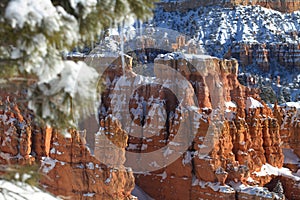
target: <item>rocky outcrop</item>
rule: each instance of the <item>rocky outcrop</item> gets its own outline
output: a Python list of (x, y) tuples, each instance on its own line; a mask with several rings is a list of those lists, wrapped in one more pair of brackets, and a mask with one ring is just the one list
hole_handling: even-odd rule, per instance
[[(136, 183), (148, 194), (156, 199), (257, 199), (274, 199), (277, 194), (262, 187), (277, 177), (281, 179), (287, 197), (298, 199), (298, 186), (300, 179), (291, 174), (285, 174), (279, 170), (284, 164), (284, 158), (280, 146), (282, 141), (294, 149), (299, 156), (297, 139), (298, 115), (295, 109), (285, 109), (275, 106), (274, 112), (261, 101), (257, 90), (241, 85), (237, 79), (237, 60), (222, 60), (209, 56), (172, 53), (156, 57), (153, 71), (157, 78), (140, 76), (132, 72), (132, 61), (130, 57), (125, 57), (125, 65), (122, 69), (121, 59), (117, 59), (103, 72), (102, 100), (99, 108), (100, 130), (95, 136), (94, 157), (85, 145), (85, 132), (71, 130), (67, 138), (51, 128), (42, 129), (33, 125), (30, 113), (19, 110), (18, 106), (8, 98), (2, 98), (0, 115), (1, 137), (1, 163), (29, 164), (36, 161), (41, 163), (41, 171), (46, 175), (41, 180), (41, 185), (54, 194), (77, 199), (93, 198), (98, 199), (129, 199), (134, 185), (133, 172), (123, 166), (133, 166)], [(153, 151), (157, 153), (145, 159), (143, 155), (150, 155)], [(288, 140), (282, 136), (287, 135)]]
[(232, 47), (226, 55), (226, 57), (231, 57), (237, 58), (242, 66), (246, 66), (256, 64), (261, 70), (265, 72), (269, 72), (271, 63), (277, 63), (289, 70), (294, 68), (298, 70), (300, 69), (300, 46), (297, 44), (291, 44), (284, 43), (280, 44), (237, 44)]
[[(279, 106), (275, 103), (274, 110), (274, 115), (278, 120), (280, 128), (280, 136), (283, 143), (281, 146), (284, 148), (284, 154), (285, 156), (284, 165), (289, 168), (295, 173), (299, 176), (300, 162), (300, 147), (299, 142), (300, 144), (299, 120), (300, 118), (299, 111), (294, 103), (290, 105), (288, 104), (285, 106)], [(293, 179), (285, 177), (278, 177), (282, 183), (284, 189), (291, 192), (286, 194), (287, 199), (300, 199), (300, 189), (299, 185), (300, 181)]]
[[(259, 71), (272, 73), (278, 75), (277, 71), (293, 70), (298, 71), (300, 66), (299, 41), (299, 28), (286, 28), (289, 27), (298, 27), (298, 23), (299, 19), (298, 12), (290, 13), (280, 13), (275, 10), (269, 9), (259, 6), (236, 6), (232, 8), (226, 7), (225, 1), (190, 1), (178, 1), (171, 3), (161, 3), (167, 7), (174, 5), (174, 12), (168, 11), (158, 6), (154, 16), (153, 25), (160, 27), (164, 27), (181, 32), (191, 36), (195, 39), (196, 46), (202, 45), (204, 50), (209, 54), (221, 58), (237, 58), (240, 64), (243, 72), (257, 73), (256, 68), (262, 69)], [(286, 2), (292, 3), (294, 1), (268, 1), (267, 5), (276, 4), (280, 5)], [(250, 1), (226, 1), (227, 3), (232, 2), (232, 4), (248, 4)], [(263, 5), (262, 1), (252, 1), (253, 4), (258, 4)], [(193, 10), (183, 8), (191, 6)], [(281, 77), (286, 77), (282, 72), (280, 72)], [(294, 5), (299, 4), (299, 0)], [(215, 5), (213, 6), (205, 6), (207, 5)]]
[[(0, 141), (1, 145), (0, 158), (1, 163), (17, 165), (32, 164), (35, 160), (35, 158), (31, 156), (32, 147), (32, 143), (31, 139), (33, 131), (31, 127), (26, 124), (28, 123), (27, 119), (30, 119), (30, 113), (25, 114), (27, 115), (22, 115), (17, 104), (13, 101), (7, 96), (1, 94), (0, 99), (0, 132)], [(1, 93), (5, 93), (7, 88), (2, 89)], [(8, 90), (12, 88), (9, 87)]]
[(275, 116), (278, 120), (280, 128), (280, 135), (282, 139), (283, 143), (282, 147), (288, 148), (292, 148), (294, 153), (299, 157), (300, 157), (300, 147), (299, 143), (300, 139), (299, 124), (300, 114), (298, 109), (293, 105), (279, 106), (275, 103), (274, 110), (274, 114)]
[[(82, 199), (86, 197), (92, 197), (95, 199), (129, 199), (130, 194), (134, 187), (134, 178), (131, 170), (126, 168), (121, 164), (117, 166), (111, 165), (110, 166), (103, 164), (102, 160), (97, 159), (97, 155), (93, 156), (91, 154), (81, 141), (79, 133), (75, 131), (71, 133), (71, 137), (67, 138), (59, 133), (52, 132), (51, 146), (49, 156), (42, 158), (41, 170), (46, 174), (46, 177), (41, 180), (41, 184), (49, 191), (57, 195), (61, 195), (66, 197), (70, 196), (75, 199)], [(108, 152), (110, 148), (106, 148)]]
[[(64, 199), (132, 199), (131, 192), (134, 187), (134, 179), (132, 171), (124, 166), (124, 156), (122, 162), (118, 166), (114, 165), (109, 165), (103, 159), (101, 160), (91, 154), (89, 150), (85, 145), (85, 133), (81, 131), (71, 130), (67, 133), (63, 134), (51, 128), (39, 128), (32, 120), (32, 115), (26, 108), (24, 104), (20, 112), (18, 104), (13, 100), (15, 93), (2, 95), (0, 114), (0, 163), (3, 165), (22, 165), (36, 163), (40, 164), (41, 179), (39, 184), (46, 190)], [(113, 141), (123, 145), (118, 148), (124, 154), (127, 141), (127, 136), (123, 134), (122, 137), (111, 138)]]
[(159, 5), (163, 6), (164, 10), (170, 12), (174, 11), (178, 11), (178, 8), (180, 8), (180, 11), (185, 11), (196, 8), (202, 6), (220, 5), (228, 7), (232, 7), (238, 5), (259, 5), (264, 7), (269, 8), (283, 12), (291, 12), (296, 11), (300, 9), (300, 2), (297, 0), (271, 0), (273, 1), (267, 0), (228, 0), (224, 1), (214, 0), (202, 1), (188, 0), (184, 0), (186, 1), (170, 2), (167, 3), (163, 2), (159, 3)]
[(290, 192), (286, 192), (285, 195), (287, 199), (299, 199), (300, 197), (300, 186), (299, 188), (300, 181), (285, 177), (279, 177), (279, 180), (282, 182), (283, 188), (285, 191), (289, 191)]
[[(273, 116), (273, 111), (260, 100), (257, 90), (248, 88), (240, 84), (237, 79), (237, 60), (222, 60), (208, 56), (172, 53), (155, 58), (154, 68), (155, 78), (146, 77), (132, 73), (129, 59), (125, 68), (125, 74), (121, 73), (121, 68), (111, 67), (104, 73), (103, 80), (107, 80), (100, 108), (99, 117), (104, 123), (107, 116), (115, 115), (123, 130), (128, 132), (129, 137), (126, 155), (128, 159), (125, 164), (133, 166), (137, 184), (148, 194), (156, 199), (195, 199), (199, 198), (230, 199), (237, 197), (247, 199), (255, 199), (259, 196), (263, 199), (274, 199), (275, 194), (257, 186), (262, 186), (271, 181), (274, 176), (260, 172), (266, 163), (275, 169), (283, 167), (283, 155), (280, 145), (280, 127), (277, 118)], [(155, 154), (155, 159), (143, 160), (144, 155), (149, 155), (160, 150), (162, 154)], [(244, 184), (242, 189), (237, 189), (236, 185)], [(177, 155), (174, 160), (171, 155)], [(146, 129), (137, 129), (142, 126)], [(116, 70), (115, 75), (111, 70)], [(182, 123), (186, 129), (182, 128)], [(180, 134), (183, 129), (184, 134)], [(131, 157), (134, 152), (135, 156)]]

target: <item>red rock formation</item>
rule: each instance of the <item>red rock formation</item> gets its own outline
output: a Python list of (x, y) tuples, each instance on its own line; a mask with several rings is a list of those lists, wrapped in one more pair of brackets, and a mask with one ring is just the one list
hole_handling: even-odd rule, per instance
[[(288, 158), (292, 156), (293, 160), (285, 159), (285, 166), (291, 169), (291, 170), (299, 175), (299, 171), (300, 167), (299, 168), (300, 148), (300, 136), (299, 121), (300, 117), (299, 112), (294, 106), (290, 106), (280, 107), (276, 105), (274, 107), (274, 115), (278, 120), (280, 128), (280, 137), (283, 142), (282, 146), (285, 150), (287, 154), (286, 157)], [(286, 177), (282, 177), (279, 179), (283, 182), (284, 189), (291, 192), (286, 195), (288, 199), (300, 199), (300, 192), (299, 181), (291, 178)]]
[[(105, 160), (100, 160), (91, 154), (83, 142), (84, 141), (79, 132), (74, 130), (70, 131), (70, 137), (66, 137), (51, 128), (41, 128), (35, 125), (30, 118), (29, 111), (24, 109), (20, 110), (17, 104), (5, 95), (1, 95), (4, 101), (0, 101), (1, 108), (0, 113), (0, 164), (6, 165), (9, 164), (16, 164), (20, 165), (27, 164), (31, 164), (35, 161), (41, 165), (40, 171), (44, 174), (40, 181), (41, 186), (50, 192), (63, 198), (80, 199), (92, 198), (93, 199), (131, 199), (131, 192), (134, 187), (134, 179), (132, 171), (124, 167), (125, 156), (123, 162), (118, 165), (106, 165)], [(121, 131), (119, 135), (116, 128), (114, 131), (116, 137), (109, 138), (115, 143), (120, 144), (119, 149), (124, 154), (127, 141), (127, 136)], [(12, 97), (16, 94), (8, 94)]]
[(69, 196), (75, 199), (81, 199), (85, 196), (91, 196), (95, 199), (126, 199), (130, 197), (130, 193), (134, 187), (134, 180), (132, 172), (127, 170), (123, 165), (113, 166), (108, 166), (103, 164), (96, 156), (92, 156), (88, 149), (82, 144), (78, 132), (71, 132), (71, 138), (67, 138), (59, 133), (52, 132), (51, 147), (49, 157), (42, 158), (42, 165), (41, 170), (47, 175), (41, 181), (41, 183), (46, 189), (54, 194), (67, 197)]
[(299, 185), (300, 181), (297, 181), (291, 178), (285, 177), (281, 176), (283, 177), (279, 177), (279, 180), (282, 182), (283, 188), (285, 191), (289, 191), (285, 193), (286, 198), (289, 199), (300, 199), (300, 189)]
[[(282, 44), (238, 44), (232, 47), (230, 51), (230, 56), (239, 59), (242, 66), (246, 66), (255, 63), (264, 71), (269, 71), (270, 67), (270, 62), (271, 58), (276, 62), (283, 66), (284, 66), (288, 69), (295, 68), (300, 69), (300, 45), (294, 44), (287, 44)], [(229, 55), (227, 52), (227, 58)]]
[[(127, 151), (138, 153), (134, 159), (125, 163), (130, 165), (138, 163), (140, 155), (161, 149), (167, 145), (172, 146), (168, 154), (171, 154), (177, 150), (182, 152), (174, 161), (168, 163), (168, 157), (165, 156), (165, 165), (154, 170), (136, 174), (136, 183), (147, 193), (155, 199), (194, 199), (198, 198), (229, 199), (234, 198), (236, 191), (227, 184), (243, 183), (247, 185), (258, 185), (263, 186), (271, 180), (272, 176), (259, 176), (254, 173), (260, 171), (263, 164), (267, 163), (280, 168), (283, 164), (283, 155), (279, 146), (280, 142), (279, 125), (271, 110), (260, 100), (257, 90), (247, 88), (239, 83), (237, 79), (237, 60), (221, 60), (208, 56), (170, 54), (156, 58), (154, 70), (158, 78), (162, 78), (176, 88), (171, 93), (160, 84), (151, 84), (147, 81), (139, 87), (133, 85), (136, 80), (144, 79), (127, 70), (128, 82), (120, 81), (118, 72), (114, 78), (107, 73), (111, 80), (105, 91), (106, 97), (112, 97), (111, 93), (122, 95), (122, 100), (117, 107), (120, 114), (117, 115), (123, 129), (128, 130), (128, 120), (140, 126), (149, 123), (156, 127), (162, 126), (159, 130), (153, 128), (151, 137), (146, 135), (134, 136), (134, 129), (129, 135)], [(180, 150), (180, 145), (186, 142), (187, 135), (175, 143), (174, 140), (177, 136), (181, 123), (187, 120), (195, 124), (196, 131), (191, 144), (186, 151)], [(110, 105), (116, 105), (114, 98), (105, 98), (101, 106), (100, 118), (105, 121), (105, 117), (114, 112)], [(165, 110), (166, 118), (161, 114), (154, 118), (149, 117), (149, 113), (154, 105), (156, 101), (156, 111)], [(188, 114), (182, 113), (181, 106), (188, 107), (192, 105), (198, 108)], [(241, 192), (239, 197), (249, 199), (254, 198), (252, 193)], [(178, 78), (177, 72), (188, 82), (182, 82)], [(135, 110), (129, 114), (121, 115), (127, 112), (126, 109)], [(153, 83), (165, 83), (156, 78)], [(157, 156), (156, 165), (161, 162), (161, 158)], [(174, 93), (177, 98), (184, 97), (178, 101), (174, 100)], [(196, 96), (198, 101), (194, 101), (192, 93)], [(117, 81), (125, 86), (120, 87)], [(175, 69), (176, 73), (167, 69)], [(126, 96), (126, 89), (130, 95)]]
[(8, 164), (31, 164), (35, 159), (30, 155), (31, 151), (31, 140), (30, 140), (32, 132), (31, 127), (27, 125), (27, 123), (24, 119), (19, 110), (16, 104), (13, 102), (7, 97), (4, 102), (0, 102), (1, 106), (5, 107), (5, 109), (0, 110), (0, 139), (1, 147), (0, 158), (1, 162)]
[[(297, 113), (293, 110), (285, 113), (276, 106), (274, 112), (259, 99), (258, 91), (241, 85), (237, 79), (237, 60), (221, 60), (208, 56), (200, 56), (169, 54), (155, 59), (156, 79), (143, 77), (132, 72), (131, 59), (126, 57), (125, 76), (118, 58), (103, 74), (104, 86), (99, 116), (101, 129), (95, 137), (94, 157), (84, 145), (83, 135), (76, 131), (71, 131), (71, 136), (67, 138), (49, 128), (43, 129), (33, 126), (30, 120), (13, 104), (0, 112), (0, 138), (2, 163), (15, 163), (20, 164), (33, 162), (33, 156), (37, 161), (41, 161), (41, 171), (48, 175), (41, 180), (41, 184), (48, 190), (57, 195), (70, 196), (75, 199), (82, 199), (89, 195), (96, 199), (124, 199), (129, 198), (134, 185), (133, 173), (125, 168), (123, 164), (138, 166), (143, 170), (145, 163), (140, 163), (141, 155), (163, 149), (167, 144), (169, 148), (154, 158), (156, 162), (151, 162), (157, 170), (139, 171), (136, 175), (136, 183), (147, 193), (156, 199), (231, 199), (237, 197), (247, 199), (261, 198), (268, 199), (267, 197), (257, 197), (258, 193), (253, 194), (246, 191), (254, 189), (248, 185), (264, 185), (272, 180), (276, 175), (257, 174), (266, 163), (279, 168), (283, 166), (283, 155), (280, 146), (282, 134), (289, 130), (291, 139), (284, 140), (299, 154), (299, 141)], [(297, 180), (288, 182), (291, 178), (284, 176), (286, 191), (295, 191), (291, 197), (298, 197)], [(128, 140), (127, 153), (136, 153), (135, 158), (125, 161), (125, 148)], [(139, 132), (138, 126), (149, 124), (154, 126), (148, 126), (147, 132)], [(241, 183), (245, 184), (246, 189), (237, 192), (234, 188)], [(180, 132), (183, 123), (186, 127)], [(0, 103), (10, 105), (8, 101)], [(169, 160), (177, 153), (174, 160)]]
[(188, 0), (184, 0), (186, 1), (172, 2), (162, 2), (158, 4), (164, 8), (164, 10), (165, 10), (169, 12), (174, 11), (178, 11), (178, 8), (180, 8), (180, 11), (184, 11), (196, 8), (202, 6), (220, 5), (224, 6), (231, 7), (238, 5), (259, 5), (264, 7), (269, 8), (283, 12), (291, 12), (296, 11), (300, 9), (300, 2), (297, 0), (271, 0), (273, 1), (265, 0), (231, 0), (227, 1), (213, 0), (204, 1)]
[(290, 107), (288, 106), (284, 107), (280, 107), (275, 104), (274, 109), (274, 115), (277, 119), (279, 123), (278, 123), (280, 127), (280, 132), (281, 140), (283, 141), (283, 145), (282, 146), (286, 148), (292, 148), (299, 158), (300, 156), (300, 144), (299, 146), (300, 137), (299, 120), (300, 116), (298, 111), (294, 106)]

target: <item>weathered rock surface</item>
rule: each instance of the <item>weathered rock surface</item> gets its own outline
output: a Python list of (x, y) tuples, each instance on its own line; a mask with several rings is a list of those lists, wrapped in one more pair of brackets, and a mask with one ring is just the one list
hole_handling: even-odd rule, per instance
[(280, 128), (281, 136), (287, 147), (291, 147), (294, 151), (295, 154), (299, 157), (300, 157), (300, 143), (299, 145), (300, 137), (299, 120), (300, 118), (299, 111), (294, 107), (289, 108), (285, 109), (278, 107), (276, 107), (276, 117), (282, 117), (279, 122), (280, 122)]
[[(18, 165), (31, 164), (35, 161), (41, 165), (40, 169), (42, 176), (40, 183), (46, 190), (65, 199), (124, 199), (131, 199), (131, 192), (134, 187), (134, 179), (132, 171), (124, 166), (125, 156), (119, 165), (108, 165), (106, 160), (100, 160), (91, 154), (89, 150), (85, 145), (85, 136), (81, 131), (71, 130), (68, 138), (51, 128), (41, 128), (34, 125), (31, 118), (31, 114), (28, 110), (24, 109), (20, 111), (15, 101), (9, 98), (13, 98), (13, 94), (2, 96), (3, 101), (0, 101), (1, 108), (0, 113), (0, 164), (16, 164)], [(118, 150), (124, 154), (127, 141), (127, 136), (120, 132), (121, 137), (111, 138), (111, 140), (121, 145)], [(118, 134), (118, 130), (114, 129), (114, 133)]]
[[(237, 60), (220, 60), (215, 57), (172, 53), (155, 58), (154, 71), (157, 78), (152, 79), (133, 73), (130, 66), (126, 66), (125, 80), (120, 69), (113, 75), (110, 67), (104, 75), (104, 80), (108, 80), (100, 108), (99, 118), (103, 120), (111, 114), (116, 114), (123, 130), (131, 131), (128, 138), (127, 156), (132, 152), (137, 153), (135, 159), (127, 161), (125, 165), (138, 164), (143, 154), (151, 153), (168, 146), (162, 157), (156, 157), (155, 163), (148, 163), (156, 166), (157, 170), (143, 171), (136, 174), (136, 183), (148, 194), (156, 199), (231, 199), (237, 197), (241, 199), (274, 199), (276, 194), (256, 186), (263, 186), (269, 182), (276, 176), (260, 172), (266, 163), (277, 169), (282, 167), (284, 158), (281, 148), (280, 123), (274, 112), (261, 101), (258, 90), (248, 88), (240, 84), (237, 79)], [(150, 129), (151, 135), (137, 133), (139, 129), (132, 129), (132, 123), (141, 126), (152, 124), (157, 129)], [(185, 138), (179, 135), (180, 124), (187, 120), (193, 123), (186, 132)], [(179, 152), (181, 153), (174, 161), (168, 162), (171, 154)], [(183, 115), (182, 107), (188, 108), (193, 107), (193, 111)], [(191, 136), (192, 140), (189, 146), (183, 150), (181, 148)], [(178, 79), (178, 71), (187, 82)], [(242, 191), (235, 187), (244, 183)], [(122, 96), (122, 101), (114, 98), (115, 93), (117, 97)], [(161, 112), (155, 117), (151, 117), (154, 112)], [(138, 79), (141, 83), (138, 86), (134, 85)], [(195, 134), (191, 134), (192, 128), (196, 128)], [(168, 90), (171, 86), (176, 89)], [(114, 107), (119, 108), (117, 113)], [(161, 77), (165, 81), (160, 82)], [(164, 164), (160, 160), (164, 158)]]
[[(135, 176), (136, 182), (147, 194), (156, 199), (274, 199), (276, 194), (258, 186), (262, 186), (277, 178), (281, 180), (287, 199), (299, 198), (299, 178), (291, 174), (273, 173), (269, 174), (262, 170), (267, 163), (276, 170), (284, 165), (284, 157), (280, 146), (281, 142), (288, 148), (293, 148), (296, 155), (299, 155), (298, 113), (296, 109), (286, 109), (275, 106), (274, 111), (261, 101), (256, 90), (241, 85), (237, 79), (237, 60), (220, 60), (215, 57), (178, 54), (174, 53), (161, 56), (156, 59), (154, 68), (157, 78), (145, 77), (132, 73), (131, 58), (126, 57), (125, 77), (119, 58), (103, 73), (104, 87), (99, 113), (100, 129), (95, 136), (94, 157), (85, 146), (84, 132), (70, 130), (70, 137), (65, 137), (50, 128), (42, 129), (33, 125), (29, 114), (24, 114), (8, 99), (1, 101), (2, 108), (0, 122), (1, 163), (23, 164), (37, 161), (41, 163), (41, 171), (47, 175), (41, 180), (41, 184), (49, 191), (57, 195), (70, 196), (75, 199), (129, 199), (134, 185), (133, 172), (123, 166), (129, 165), (140, 166), (141, 155), (157, 151), (168, 145), (156, 159), (150, 171), (139, 171)], [(142, 132), (137, 128), (148, 124), (153, 126), (148, 126), (147, 132)], [(132, 151), (136, 156), (126, 161), (125, 146), (127, 150), (127, 158)], [(170, 161), (174, 153), (176, 159)], [(185, 130), (183, 136), (179, 130)], [(186, 129), (181, 129), (183, 123)]]
[(261, 70), (265, 72), (269, 72), (271, 63), (277, 63), (289, 70), (294, 69), (292, 68), (300, 69), (300, 45), (294, 44), (282, 43), (284, 44), (241, 44), (233, 45), (232, 50), (231, 48), (226, 56), (237, 58), (242, 66), (247, 66), (252, 64), (256, 64)]
[(173, 11), (178, 11), (178, 8), (180, 8), (180, 11), (185, 11), (187, 10), (196, 8), (200, 6), (223, 5), (221, 6), (232, 7), (238, 5), (259, 5), (264, 7), (269, 8), (283, 12), (292, 12), (300, 9), (300, 2), (297, 0), (271, 0), (273, 1), (267, 0), (229, 0), (225, 1), (215, 0), (202, 1), (190, 0), (184, 0), (186, 1), (173, 2), (163, 3), (165, 2), (160, 3), (164, 8), (165, 10), (170, 12)]

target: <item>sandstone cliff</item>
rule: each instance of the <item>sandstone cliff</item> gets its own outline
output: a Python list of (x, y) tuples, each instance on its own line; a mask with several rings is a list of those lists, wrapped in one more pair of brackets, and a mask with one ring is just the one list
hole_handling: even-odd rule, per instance
[[(21, 110), (15, 99), (15, 93), (5, 94), (1, 90), (0, 113), (0, 164), (5, 165), (18, 165), (31, 164), (35, 162), (39, 164), (41, 176), (40, 185), (48, 191), (64, 199), (131, 199), (131, 192), (134, 187), (134, 179), (132, 171), (124, 167), (123, 162), (118, 165), (106, 165), (94, 156), (85, 145), (85, 136), (82, 132), (74, 130), (70, 130), (70, 135), (66, 137), (60, 133), (50, 128), (40, 128), (33, 123), (32, 113), (26, 109), (26, 105), (21, 102)], [(114, 139), (119, 143), (126, 144), (127, 138), (125, 134), (122, 138)], [(125, 152), (124, 144), (119, 150)]]
[[(1, 164), (23, 164), (38, 161), (41, 165), (41, 170), (45, 175), (41, 181), (41, 185), (54, 194), (77, 199), (129, 199), (134, 185), (133, 172), (124, 167), (124, 163), (133, 167), (137, 184), (147, 193), (155, 199), (256, 199), (274, 199), (278, 193), (271, 192), (274, 187), (270, 186), (269, 191), (261, 186), (281, 180), (287, 199), (298, 199), (300, 192), (298, 185), (300, 178), (283, 169), (284, 157), (280, 147), (282, 140), (286, 148), (292, 148), (299, 157), (298, 113), (296, 109), (275, 106), (273, 111), (259, 99), (258, 91), (241, 85), (237, 79), (237, 60), (222, 60), (207, 56), (172, 53), (160, 56), (155, 59), (154, 71), (156, 79), (135, 74), (132, 70), (131, 58), (125, 57), (126, 68), (122, 69), (119, 58), (103, 73), (104, 87), (99, 115), (100, 123), (100, 130), (95, 136), (94, 155), (93, 157), (85, 145), (84, 132), (72, 130), (67, 138), (50, 128), (42, 129), (33, 125), (31, 114), (4, 94), (1, 103), (0, 120)], [(152, 160), (142, 160), (142, 155), (160, 150), (163, 150)], [(152, 124), (141, 134), (138, 127)], [(127, 150), (127, 162), (125, 156), (125, 146)], [(146, 168), (145, 164), (150, 164), (151, 168)]]
[[(240, 84), (237, 79), (237, 60), (221, 60), (214, 57), (173, 53), (156, 58), (154, 69), (157, 79), (143, 77), (132, 72), (130, 64), (126, 65), (124, 78), (118, 64), (108, 69), (104, 74), (106, 87), (100, 108), (99, 118), (105, 122), (106, 116), (115, 113), (122, 129), (129, 132), (127, 152), (127, 160), (126, 165), (133, 166), (136, 173), (136, 183), (147, 193), (155, 199), (230, 199), (238, 197), (238, 199), (274, 199), (277, 194), (273, 193), (262, 187), (277, 176), (283, 176), (286, 192), (291, 189), (286, 182), (291, 179), (296, 185), (300, 179), (279, 169), (283, 166), (284, 157), (280, 146), (281, 142), (280, 131), (280, 119), (273, 115), (273, 111), (262, 102), (258, 94), (258, 90), (248, 88)], [(164, 148), (169, 147), (156, 156), (154, 160), (142, 160), (144, 154), (150, 154)], [(142, 134), (136, 135), (139, 129), (132, 128), (136, 126), (146, 127), (150, 124), (160, 129), (144, 129)], [(185, 135), (180, 135), (181, 123), (188, 127), (185, 131)], [(155, 112), (162, 113), (154, 118), (150, 116)], [(147, 166), (151, 166), (151, 170), (143, 171)], [(172, 154), (177, 154), (176, 159), (172, 160)], [(133, 84), (143, 80), (146, 81), (137, 85)], [(189, 83), (183, 82), (181, 78), (185, 79)], [(185, 121), (190, 121), (191, 125), (186, 124)], [(167, 67), (176, 71), (168, 71)], [(175, 74), (180, 73), (181, 79)], [(145, 130), (151, 132), (148, 136)], [(181, 149), (187, 144), (187, 149)], [(122, 96), (122, 100), (115, 98)], [(196, 134), (189, 134), (194, 130)], [(292, 191), (298, 191), (297, 187)], [(116, 73), (111, 72), (116, 69)], [(183, 107), (189, 111), (184, 111)], [(132, 153), (137, 154), (132, 157)]]
[(264, 72), (269, 72), (271, 63), (278, 63), (283, 66), (288, 70), (292, 70), (294, 68), (298, 70), (300, 69), (300, 46), (297, 44), (290, 44), (285, 43), (281, 44), (238, 44), (233, 46), (226, 55), (226, 56), (237, 58), (240, 62), (241, 66), (245, 67), (246, 66), (254, 64)]

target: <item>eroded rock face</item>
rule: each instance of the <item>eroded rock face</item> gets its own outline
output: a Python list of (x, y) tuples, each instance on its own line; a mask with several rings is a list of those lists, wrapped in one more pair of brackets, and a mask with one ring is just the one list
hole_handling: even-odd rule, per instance
[[(110, 82), (106, 82), (105, 98), (100, 107), (99, 118), (105, 121), (106, 116), (117, 114), (117, 119), (120, 123), (123, 130), (131, 131), (128, 138), (127, 158), (131, 152), (136, 153), (136, 157), (126, 161), (125, 165), (137, 165), (144, 154), (151, 153), (168, 146), (154, 161), (147, 164), (156, 166), (147, 171), (140, 171), (136, 175), (136, 183), (147, 193), (155, 199), (192, 199), (213, 197), (213, 199), (231, 199), (237, 196), (247, 199), (254, 199), (257, 194), (246, 192), (256, 190), (249, 186), (263, 186), (275, 176), (259, 173), (264, 163), (280, 169), (283, 165), (283, 155), (280, 146), (280, 125), (272, 110), (261, 101), (257, 90), (248, 88), (240, 84), (237, 79), (237, 60), (220, 60), (215, 57), (173, 53), (160, 56), (155, 59), (154, 70), (156, 78), (144, 77), (128, 70), (124, 76), (117, 72), (115, 77), (112, 77), (109, 69), (104, 77), (109, 77)], [(140, 130), (131, 127), (152, 124), (157, 129), (148, 129), (152, 135), (136, 133)], [(189, 126), (184, 136), (180, 135), (181, 124), (187, 121), (194, 125)], [(273, 192), (264, 191), (265, 196), (261, 196), (262, 199), (272, 199)], [(245, 188), (237, 195), (235, 186), (240, 184), (245, 184)], [(171, 155), (180, 152), (176, 159), (169, 162)], [(152, 113), (161, 113), (153, 118)], [(190, 144), (184, 149), (180, 149), (187, 143)], [(137, 86), (135, 84), (138, 80), (142, 83)], [(183, 107), (190, 111), (185, 113)], [(121, 97), (122, 101), (115, 98), (116, 97)], [(113, 107), (118, 107), (118, 113)], [(186, 138), (192, 137), (191, 142)], [(127, 66), (126, 70), (132, 68)], [(165, 88), (173, 88), (169, 90)]]
[[(8, 100), (0, 102), (7, 107), (0, 111), (1, 151), (1, 162), (21, 164), (41, 161), (41, 171), (47, 175), (40, 182), (48, 190), (56, 195), (69, 196), (75, 199), (84, 199), (90, 196), (96, 199), (128, 199), (134, 186), (133, 172), (124, 167), (124, 165), (139, 167), (134, 169), (136, 182), (143, 190), (155, 199), (236, 199), (272, 199), (275, 194), (256, 186), (264, 186), (279, 174), (268, 174), (260, 172), (265, 164), (279, 168), (283, 166), (283, 155), (280, 145), (281, 141), (293, 148), (298, 156), (298, 115), (295, 109), (287, 111), (275, 106), (274, 112), (260, 100), (257, 90), (242, 86), (237, 79), (237, 60), (220, 60), (215, 57), (178, 54), (174, 53), (160, 56), (155, 60), (154, 71), (156, 78), (139, 75), (132, 73), (131, 58), (125, 57), (126, 65), (123, 71), (119, 58), (103, 73), (104, 87), (101, 104), (99, 109), (100, 129), (95, 136), (94, 157), (85, 146), (84, 133), (72, 130), (69, 137), (65, 137), (50, 128), (41, 129), (31, 124), (30, 114), (24, 114)], [(284, 191), (293, 191), (291, 198), (298, 198), (299, 180), (294, 177), (282, 177)], [(150, 164), (153, 166), (146, 171), (141, 159), (141, 155), (161, 150)], [(147, 127), (147, 132), (138, 128), (142, 126)], [(280, 140), (287, 134), (289, 139)], [(136, 154), (128, 159), (130, 153)]]
[[(300, 120), (299, 110), (295, 106), (291, 105), (287, 105), (281, 107), (276, 104), (274, 106), (274, 114), (278, 121), (280, 128), (280, 135), (282, 142), (283, 142), (281, 146), (285, 149), (285, 155), (284, 166), (288, 167), (295, 173), (299, 174), (300, 149), (299, 140), (299, 134), (300, 136), (299, 127), (299, 118)], [(300, 181), (298, 180), (285, 177), (279, 177), (285, 190), (290, 191), (290, 193), (287, 193), (286, 196), (289, 199), (300, 199), (300, 189), (299, 185)]]
[[(17, 104), (12, 100), (13, 94), (7, 96), (5, 94), (0, 102), (1, 107), (0, 114), (0, 164), (16, 164), (18, 165), (31, 164), (35, 161), (41, 165), (40, 171), (42, 175), (40, 182), (41, 186), (50, 192), (63, 198), (80, 199), (131, 199), (131, 192), (134, 187), (134, 178), (131, 170), (124, 167), (125, 157), (120, 158), (124, 160), (117, 165), (108, 165), (105, 160), (100, 160), (93, 156), (89, 150), (85, 145), (85, 138), (81, 131), (71, 130), (68, 138), (51, 128), (42, 128), (38, 127), (32, 122), (30, 117), (32, 116), (28, 110), (24, 109), (20, 111)], [(118, 150), (124, 154), (127, 143), (127, 136), (122, 132), (118, 133), (118, 129), (114, 129), (115, 134), (122, 137), (110, 138), (115, 142), (121, 145)]]
[[(42, 158), (42, 165), (41, 170), (52, 179), (44, 178), (41, 181), (42, 185), (47, 188), (47, 190), (57, 195), (72, 196), (72, 198), (81, 199), (85, 196), (89, 195), (96, 199), (126, 199), (130, 197), (130, 193), (134, 187), (134, 180), (132, 172), (121, 164), (120, 162), (118, 166), (114, 165), (106, 165), (98, 159), (97, 155), (92, 156), (89, 150), (82, 144), (79, 133), (75, 131), (71, 133), (71, 138), (66, 138), (59, 133), (52, 132), (51, 146), (49, 156)], [(108, 152), (110, 149), (106, 147)]]
[(293, 107), (286, 106), (285, 108), (275, 105), (274, 112), (279, 120), (280, 130), (281, 136), (284, 143), (284, 147), (293, 149), (295, 154), (299, 157), (300, 157), (300, 143), (299, 145), (300, 137), (299, 121), (300, 115), (299, 110), (292, 106)]
[(32, 127), (28, 126), (28, 118), (30, 121), (30, 114), (22, 115), (19, 109), (17, 104), (13, 101), (11, 101), (9, 97), (5, 96), (1, 96), (0, 105), (1, 106), (0, 113), (0, 144), (1, 142), (0, 149), (1, 149), (0, 154), (0, 159), (1, 163), (10, 164), (19, 164), (21, 165), (26, 164), (30, 164), (34, 162), (35, 158), (31, 156), (32, 147), (32, 143), (31, 139), (33, 130), (32, 131)]
[[(271, 61), (279, 64), (289, 70), (293, 68), (300, 69), (300, 45), (294, 44), (282, 43), (284, 44), (238, 44), (232, 47), (227, 54), (227, 56), (232, 56), (235, 58), (239, 59), (241, 66), (247, 66), (252, 64), (256, 64), (262, 71), (267, 72), (270, 70), (270, 65)], [(295, 37), (297, 37), (297, 33), (296, 35)]]
[(224, 1), (214, 0), (202, 1), (188, 0), (184, 0), (186, 1), (182, 1), (173, 3), (167, 2), (169, 3), (160, 3), (160, 5), (162, 5), (166, 11), (177, 11), (179, 7), (181, 11), (183, 11), (195, 8), (201, 6), (221, 5), (225, 6), (230, 7), (238, 5), (259, 5), (264, 7), (269, 8), (283, 12), (292, 12), (300, 9), (300, 2), (297, 0), (271, 0), (273, 1), (265, 0), (232, 0)]

